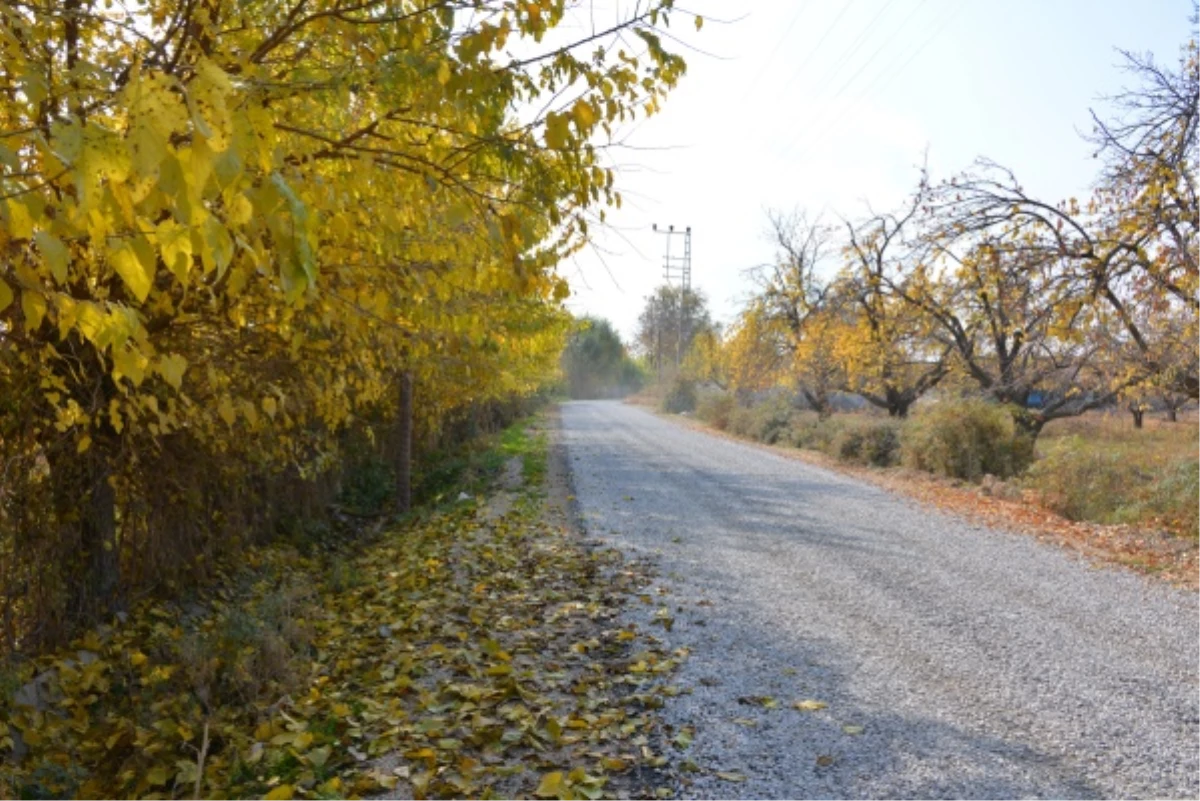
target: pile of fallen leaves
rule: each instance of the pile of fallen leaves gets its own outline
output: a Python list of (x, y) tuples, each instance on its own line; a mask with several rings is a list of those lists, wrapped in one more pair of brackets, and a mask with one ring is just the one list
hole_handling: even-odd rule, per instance
[(0, 796), (346, 798), (388, 792), (417, 797), (534, 795), (555, 798), (597, 798), (618, 792), (648, 795), (661, 757), (653, 711), (673, 689), (664, 680), (683, 654), (664, 654), (653, 637), (620, 624), (619, 608), (646, 579), (611, 551), (588, 549), (573, 532), (544, 523), (535, 497), (527, 496), (509, 512), (492, 520), (473, 502), (398, 526), (352, 555), (306, 558), (284, 548), (260, 550), (211, 597), (188, 604), (147, 604), (113, 626), (98, 628), (66, 649), (12, 669), (0, 689)]

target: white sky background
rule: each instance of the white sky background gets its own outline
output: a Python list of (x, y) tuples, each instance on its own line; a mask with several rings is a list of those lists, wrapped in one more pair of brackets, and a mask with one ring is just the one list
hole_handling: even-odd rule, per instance
[[(1159, 62), (1174, 65), (1191, 31), (1189, 0), (1011, 0), (758, 0), (735, 3), (712, 0), (679, 1), (680, 6), (707, 18), (698, 34), (689, 15), (674, 13), (669, 32), (711, 56), (683, 49), (689, 71), (658, 115), (625, 131), (623, 148), (612, 151), (624, 208), (608, 210), (609, 229), (593, 233), (593, 245), (561, 268), (573, 286), (569, 309), (610, 319), (629, 343), (645, 299), (661, 282), (664, 237), (653, 234), (651, 224), (693, 228), (693, 285), (707, 294), (715, 320), (732, 322), (752, 288), (743, 270), (771, 259), (774, 250), (765, 237), (766, 209), (804, 209), (831, 222), (863, 214), (867, 200), (879, 211), (901, 203), (914, 185), (926, 147), (933, 180), (945, 178), (983, 155), (1011, 168), (1027, 189), (1049, 199), (1086, 195), (1098, 165), (1078, 131), (1090, 131), (1089, 107), (1102, 108), (1100, 97), (1117, 92), (1125, 81), (1116, 48), (1153, 53)], [(672, 253), (681, 252), (681, 237), (674, 237)]]

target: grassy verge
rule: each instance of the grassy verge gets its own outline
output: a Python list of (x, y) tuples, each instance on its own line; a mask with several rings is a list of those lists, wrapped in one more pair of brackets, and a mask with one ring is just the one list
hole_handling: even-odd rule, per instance
[(1043, 455), (1024, 476), (1021, 484), (1036, 492), (1046, 507), (1070, 520), (1158, 527), (1195, 539), (1200, 537), (1200, 469), (1195, 422), (1163, 423), (1152, 421), (1143, 430), (1103, 414), (1051, 423), (1038, 443)]
[(218, 586), (186, 603), (143, 603), (120, 620), (90, 632), (63, 650), (7, 668), (0, 689), (0, 795), (8, 797), (222, 797), (321, 798), (354, 797), (391, 790), (419, 797), (603, 797), (620, 782), (635, 795), (655, 792), (631, 780), (666, 760), (646, 748), (676, 655), (662, 653), (651, 637), (616, 622), (624, 600), (643, 580), (613, 552), (585, 549), (571, 532), (544, 523), (538, 486), (546, 470), (546, 438), (524, 420), (472, 454), (463, 467), (473, 491), (512, 456), (522, 456), (529, 486), (510, 512), (489, 520), (482, 502), (447, 503), (427, 508), (362, 544), (306, 554), (286, 544), (253, 550), (241, 568), (227, 570)]

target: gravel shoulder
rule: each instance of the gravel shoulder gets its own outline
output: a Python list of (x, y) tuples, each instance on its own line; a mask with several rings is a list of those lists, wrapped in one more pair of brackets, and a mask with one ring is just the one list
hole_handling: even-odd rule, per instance
[[(977, 797), (1197, 797), (1200, 793), (1197, 596), (1123, 572), (1102, 570), (1024, 536), (980, 526), (827, 470), (682, 427), (631, 406), (613, 402), (572, 402), (561, 406), (561, 444), (572, 473), (575, 509), (588, 533), (636, 557), (655, 557), (665, 592), (631, 613), (646, 625), (671, 619), (661, 636), (669, 647), (692, 650), (677, 678), (691, 692), (670, 700), (663, 711), (666, 724), (679, 732), (695, 726), (694, 741), (678, 758), (678, 790), (686, 797)], [(826, 706), (804, 712), (791, 704), (806, 699)]]

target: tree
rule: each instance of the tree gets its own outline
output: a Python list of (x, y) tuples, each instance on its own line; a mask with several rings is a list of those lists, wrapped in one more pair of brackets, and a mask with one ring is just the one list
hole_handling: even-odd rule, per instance
[(831, 394), (844, 384), (845, 373), (836, 352), (838, 336), (843, 330), (838, 312), (832, 300), (833, 293), (830, 279), (825, 275), (831, 232), (819, 219), (810, 222), (802, 211), (786, 215), (779, 212), (768, 212), (769, 235), (776, 248), (776, 257), (772, 263), (754, 272), (760, 291), (752, 303), (753, 314), (760, 317), (761, 321), (752, 317), (753, 330), (768, 331), (774, 336), (782, 336), (792, 383), (822, 418), (832, 413)]
[(948, 375), (951, 348), (932, 334), (928, 318), (904, 299), (917, 264), (926, 255), (926, 244), (914, 229), (920, 224), (919, 213), (927, 192), (925, 175), (905, 208), (898, 214), (876, 214), (856, 225), (846, 221), (848, 243), (843, 252), (847, 262), (834, 289), (846, 323), (840, 347), (847, 391), (855, 392), (893, 417), (906, 417), (912, 404)]
[[(552, 374), (568, 321), (560, 303), (568, 292), (554, 265), (586, 240), (590, 210), (619, 200), (596, 138), (641, 109), (650, 114), (683, 73), (683, 61), (663, 48), (656, 27), (667, 23), (670, 2), (643, 4), (603, 33), (551, 46), (537, 44), (564, 19), (563, 0), (514, 4), (361, 0), (149, 2), (116, 8), (86, 0), (38, 4), (0, 0), (0, 396), (5, 467), (48, 464), (48, 475), (29, 484), (27, 499), (49, 487), (50, 507), (5, 502), (6, 553), (18, 530), (56, 538), (48, 572), (22, 565), (49, 600), (65, 596), (72, 615), (105, 609), (119, 585), (158, 580), (166, 568), (193, 570), (183, 555), (205, 554), (239, 536), (229, 488), (318, 475), (335, 468), (340, 438), (349, 429), (395, 420), (402, 381), (413, 381), (415, 424), (429, 428), (463, 405), (530, 389)], [(176, 543), (178, 553), (151, 552), (163, 540)]]
[(635, 339), (638, 351), (647, 358), (651, 369), (661, 377), (665, 371), (675, 371), (681, 364), (685, 355), (689, 352), (696, 337), (704, 332), (712, 331), (714, 326), (707, 306), (707, 299), (700, 290), (686, 289), (662, 284), (646, 299), (644, 308), (639, 316)]
[[(1200, 209), (1195, 182), (1197, 143), (1198, 48), (1194, 39), (1184, 47), (1178, 71), (1161, 68), (1150, 59), (1125, 53), (1127, 68), (1139, 85), (1114, 97), (1115, 116), (1106, 122), (1097, 114), (1093, 139), (1106, 165), (1091, 199), (1081, 204), (1074, 198), (1055, 204), (1027, 194), (1010, 171), (984, 160), (975, 171), (939, 188), (927, 209), (942, 219), (943, 232), (954, 238), (1003, 229), (1007, 249), (1024, 260), (1054, 261), (1062, 284), (1076, 301), (1063, 303), (1064, 320), (1079, 312), (1076, 303), (1105, 305), (1116, 317), (1141, 356), (1146, 375), (1166, 369), (1169, 361), (1161, 351), (1164, 342), (1155, 340), (1139, 322), (1154, 314), (1178, 312), (1187, 318), (1187, 340), (1197, 341), (1200, 281), (1195, 254), (1200, 243)], [(1200, 382), (1194, 369), (1175, 373), (1178, 391), (1196, 399)]]
[(954, 355), (952, 365), (990, 398), (1019, 410), (1015, 421), (1027, 434), (1036, 437), (1048, 420), (1075, 415), (1111, 403), (1130, 379), (1109, 373), (1103, 323), (1056, 259), (1040, 251), (1023, 249), (1020, 228), (1002, 226), (967, 237), (952, 225), (929, 233), (933, 248), (904, 286), (893, 285), (894, 292), (927, 317), (934, 337)]
[(630, 358), (620, 337), (607, 320), (589, 317), (585, 317), (577, 322), (564, 350), (562, 362), (571, 398), (593, 398), (618, 396), (640, 389), (642, 378), (640, 371)]
[(762, 305), (752, 302), (743, 310), (722, 341), (720, 361), (727, 388), (734, 392), (744, 401), (751, 394), (777, 385), (787, 376), (788, 356), (789, 352), (784, 330), (766, 314)]

